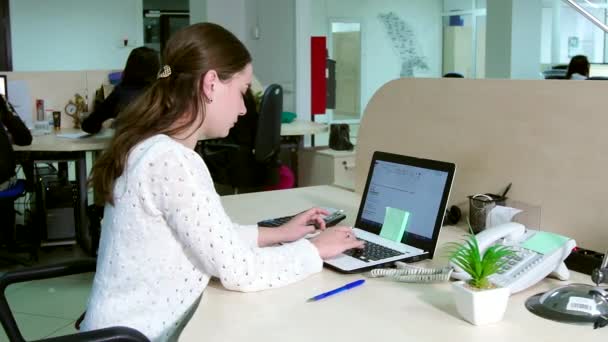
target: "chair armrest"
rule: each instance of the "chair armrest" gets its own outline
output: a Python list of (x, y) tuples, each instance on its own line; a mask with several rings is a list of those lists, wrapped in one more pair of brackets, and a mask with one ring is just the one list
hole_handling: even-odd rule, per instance
[(93, 258), (87, 258), (78, 260), (55, 264), (51, 265), (47, 265), (19, 270), (11, 271), (6, 273), (0, 277), (0, 293), (4, 294), (5, 288), (12, 284), (35, 280), (45, 279), (83, 273), (94, 272), (96, 269), (96, 260)]
[(218, 154), (236, 150), (249, 150), (249, 148), (245, 146), (231, 143), (215, 143), (211, 144), (205, 144), (203, 148), (203, 152), (205, 156), (212, 156)]
[(97, 342), (113, 341), (128, 342), (149, 342), (149, 339), (145, 335), (134, 329), (126, 327), (111, 327), (102, 329), (78, 333), (59, 337), (55, 337), (41, 340), (38, 342), (78, 342), (82, 341)]
[(5, 295), (5, 291), (8, 286), (15, 283), (19, 283), (34, 280), (44, 279), (96, 271), (96, 261), (92, 258), (86, 259), (72, 261), (51, 265), (42, 266), (7, 272), (0, 277), (0, 321), (9, 340), (14, 341), (23, 341), (23, 338), (19, 330)]
[(207, 144), (203, 147), (206, 149), (226, 148), (234, 149), (238, 149), (242, 147), (242, 145), (231, 143), (215, 143), (211, 144)]

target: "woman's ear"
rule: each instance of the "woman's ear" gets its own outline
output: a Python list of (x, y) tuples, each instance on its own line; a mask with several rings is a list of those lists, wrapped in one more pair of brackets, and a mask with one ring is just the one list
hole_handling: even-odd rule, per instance
[(219, 79), (217, 72), (214, 70), (210, 70), (202, 77), (201, 82), (202, 83), (201, 88), (206, 98), (207, 99), (212, 101), (213, 99), (214, 85)]

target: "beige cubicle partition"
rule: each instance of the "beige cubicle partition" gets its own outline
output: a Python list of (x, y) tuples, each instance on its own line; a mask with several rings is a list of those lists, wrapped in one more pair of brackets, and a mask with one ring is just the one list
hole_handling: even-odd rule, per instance
[(541, 229), (574, 237), (581, 247), (602, 251), (608, 249), (608, 112), (604, 98), (608, 90), (608, 82), (594, 81), (540, 81), (441, 79), (399, 79), (384, 85), (373, 97), (366, 108), (359, 132), (357, 148), (356, 191), (361, 193), (374, 149), (419, 157), (455, 162), (457, 167), (450, 203), (459, 204), (468, 211), (467, 195), (503, 190), (508, 183), (513, 183), (508, 197), (541, 207)]
[[(46, 110), (58, 110), (62, 112), (61, 125), (66, 128), (72, 127), (73, 119), (66, 115), (64, 109), (69, 100), (74, 98), (77, 93), (84, 97), (88, 97), (89, 106), (92, 104), (96, 90), (103, 84), (109, 84), (108, 75), (111, 70), (85, 70), (81, 71), (46, 71), (24, 72), (4, 72), (0, 73), (7, 76), (7, 81), (24, 81), (27, 85), (28, 90), (31, 102), (32, 118), (35, 119), (36, 115), (36, 108), (35, 103), (36, 99), (44, 99)], [(9, 84), (8, 94), (10, 101), (11, 93), (11, 89)]]

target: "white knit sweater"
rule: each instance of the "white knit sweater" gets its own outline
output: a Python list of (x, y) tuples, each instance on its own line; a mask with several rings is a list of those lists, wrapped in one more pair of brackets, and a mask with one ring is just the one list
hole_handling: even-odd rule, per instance
[(258, 231), (257, 226), (241, 226), (232, 222), (225, 212), (206, 166), (198, 154), (165, 135), (156, 135), (135, 146), (129, 154), (126, 169), (116, 181), (114, 189), (115, 206), (106, 205), (98, 254), (97, 269), (82, 328), (88, 330), (112, 326), (127, 326), (138, 330), (154, 341), (175, 340), (192, 313), (210, 278), (218, 277), (226, 289), (240, 291), (255, 291), (278, 287), (297, 281), (321, 270), (322, 262), (315, 247), (305, 239), (279, 246), (261, 248), (257, 247)]

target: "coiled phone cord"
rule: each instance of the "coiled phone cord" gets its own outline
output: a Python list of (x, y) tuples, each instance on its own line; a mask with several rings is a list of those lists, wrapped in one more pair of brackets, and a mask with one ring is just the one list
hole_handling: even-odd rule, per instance
[(396, 269), (391, 268), (375, 269), (369, 272), (368, 275), (371, 278), (376, 278), (385, 277), (397, 281), (411, 283), (423, 283), (444, 282), (449, 280), (453, 269), (450, 267), (426, 269), (412, 266), (402, 262), (395, 262)]

